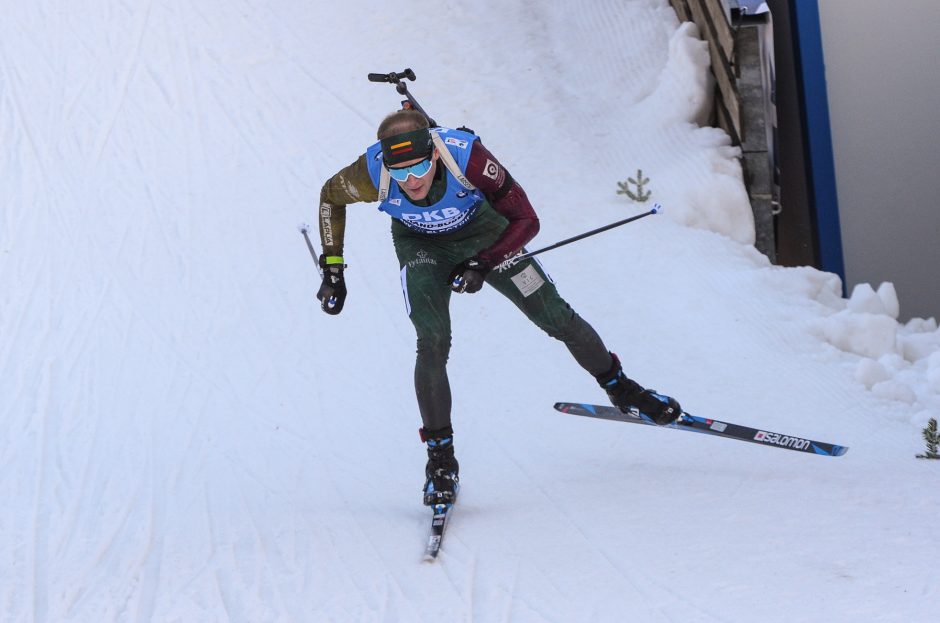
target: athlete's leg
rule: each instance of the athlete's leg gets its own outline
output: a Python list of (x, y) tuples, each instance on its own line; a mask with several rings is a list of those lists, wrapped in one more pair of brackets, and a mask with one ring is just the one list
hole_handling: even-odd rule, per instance
[(451, 291), (445, 283), (450, 270), (449, 261), (442, 258), (440, 251), (417, 235), (398, 231), (393, 227), (393, 237), (400, 266), (401, 283), (408, 315), (416, 331), (417, 341), (414, 381), (418, 406), (425, 430), (438, 430), (450, 427), (452, 399), (446, 369), (451, 343), (451, 332), (449, 306)]
[(514, 303), (532, 322), (551, 336), (563, 342), (580, 366), (595, 376), (608, 370), (612, 363), (612, 358), (602, 340), (593, 327), (577, 314), (559, 294), (555, 285), (536, 260), (528, 259), (505, 271), (494, 270), (488, 275), (487, 282)]

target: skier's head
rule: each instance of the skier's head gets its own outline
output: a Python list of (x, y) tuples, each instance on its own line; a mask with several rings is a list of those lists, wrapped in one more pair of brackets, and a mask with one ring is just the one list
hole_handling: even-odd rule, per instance
[(429, 123), (427, 117), (419, 111), (412, 109), (402, 109), (389, 114), (383, 119), (378, 128), (377, 133), (377, 138), (381, 140), (397, 134), (414, 130), (429, 128)]
[(392, 176), (409, 198), (416, 200), (424, 199), (428, 194), (435, 174), (438, 155), (433, 145), (427, 118), (418, 111), (406, 109), (388, 115), (380, 124), (377, 133), (381, 146), (384, 163)]

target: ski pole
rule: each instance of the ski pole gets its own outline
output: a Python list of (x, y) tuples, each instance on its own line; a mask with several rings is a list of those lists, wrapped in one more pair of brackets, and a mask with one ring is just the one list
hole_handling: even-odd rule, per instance
[(661, 205), (657, 203), (648, 211), (604, 226), (572, 237), (540, 249), (515, 256), (506, 260), (497, 267), (500, 270), (504, 270), (514, 265), (519, 262), (537, 255), (566, 245), (603, 232), (615, 228), (651, 215), (662, 213), (663, 209)]
[(369, 73), (367, 77), (369, 81), (376, 82), (388, 82), (396, 85), (396, 89), (398, 93), (405, 96), (408, 104), (402, 102), (403, 108), (412, 108), (417, 110), (423, 114), (428, 120), (431, 127), (437, 127), (437, 123), (433, 120), (410, 93), (403, 79), (407, 79), (412, 81), (416, 80), (416, 76), (412, 69), (407, 68), (400, 72), (391, 72), (387, 74), (379, 73)]
[(319, 271), (319, 260), (315, 250), (311, 241), (308, 234), (309, 226), (307, 223), (302, 223), (298, 225), (298, 229), (302, 234), (306, 242), (307, 247), (314, 262), (317, 266)]

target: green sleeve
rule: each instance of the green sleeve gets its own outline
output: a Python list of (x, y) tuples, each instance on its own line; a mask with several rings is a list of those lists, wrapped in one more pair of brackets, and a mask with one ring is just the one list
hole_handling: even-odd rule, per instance
[(328, 256), (342, 256), (346, 216), (346, 204), (360, 202), (373, 202), (378, 200), (378, 190), (373, 184), (368, 171), (365, 153), (353, 163), (341, 170), (327, 181), (321, 189), (319, 211), (319, 231), (323, 253)]

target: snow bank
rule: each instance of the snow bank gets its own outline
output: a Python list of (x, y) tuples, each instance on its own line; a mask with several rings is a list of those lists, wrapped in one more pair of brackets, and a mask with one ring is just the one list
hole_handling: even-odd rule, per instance
[[(900, 305), (894, 284), (885, 281), (876, 289), (867, 283), (858, 284), (847, 299), (841, 296), (842, 286), (839, 276), (810, 267), (785, 267), (769, 266), (764, 271), (764, 279), (769, 286), (792, 302), (805, 300), (814, 317), (806, 325), (809, 333), (825, 345), (835, 349), (854, 370), (854, 378), (878, 398), (910, 405), (914, 411), (925, 410), (940, 413), (940, 334), (936, 320), (915, 318), (904, 324), (899, 323)], [(916, 415), (910, 421), (915, 422), (924, 419)]]
[(880, 398), (909, 404), (929, 409), (940, 409), (940, 332), (935, 319), (913, 319), (905, 324), (900, 324), (897, 319), (901, 310), (894, 284), (885, 281), (876, 290), (869, 284), (863, 283), (856, 286), (847, 300), (837, 300), (827, 295), (818, 298), (837, 311), (820, 320), (815, 328), (816, 334), (828, 344), (845, 353), (856, 357), (855, 378)]
[[(836, 350), (854, 370), (854, 378), (878, 398), (910, 405), (915, 411), (922, 409), (940, 413), (940, 334), (936, 320), (915, 318), (904, 324), (899, 323), (900, 305), (894, 284), (885, 281), (876, 289), (867, 283), (858, 284), (847, 299), (841, 296), (842, 288), (841, 280), (837, 275), (809, 267), (790, 267), (768, 266), (763, 271), (764, 282), (792, 304), (803, 299), (813, 317), (805, 321), (808, 332), (823, 344)], [(783, 315), (787, 319), (796, 319), (791, 310)], [(924, 418), (914, 417), (910, 421), (918, 421)]]
[[(663, 176), (670, 182), (667, 188), (657, 187), (657, 199), (667, 206), (667, 217), (684, 225), (717, 232), (743, 244), (753, 244), (755, 239), (753, 214), (742, 178), (739, 148), (733, 147), (725, 131), (707, 126), (714, 84), (708, 69), (710, 60), (706, 43), (699, 38), (698, 27), (689, 21), (679, 26), (669, 39), (668, 60), (654, 91), (630, 111), (634, 124), (648, 129), (654, 136), (651, 147), (643, 154), (656, 178)], [(685, 145), (670, 149), (681, 132)]]

